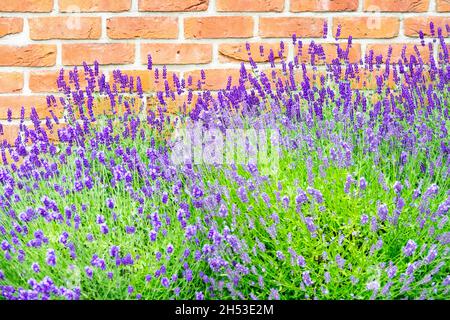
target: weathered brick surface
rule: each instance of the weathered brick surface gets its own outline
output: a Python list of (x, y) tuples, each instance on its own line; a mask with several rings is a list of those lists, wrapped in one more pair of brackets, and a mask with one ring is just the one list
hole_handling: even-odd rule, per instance
[(291, 17), (284, 18), (272, 17), (260, 17), (259, 33), (261, 37), (266, 38), (273, 37), (284, 38), (288, 38), (294, 34), (300, 37), (321, 37), (323, 33), (323, 27), (325, 20), (324, 18)]
[(248, 38), (253, 36), (253, 23), (254, 25), (253, 17), (249, 16), (242, 17), (238, 16), (218, 16), (214, 17), (185, 18), (184, 24), (186, 38), (195, 39), (204, 39), (209, 38), (213, 39), (224, 38)]
[(314, 12), (327, 12), (350, 11), (356, 11), (359, 4), (359, 0), (307, 0), (309, 1), (301, 0), (292, 0), (290, 8), (292, 12), (305, 12), (309, 11)]
[(109, 43), (105, 44), (91, 43), (84, 43), (82, 44), (63, 44), (62, 51), (62, 61), (64, 65), (80, 65), (84, 62), (92, 64), (96, 61), (100, 64), (108, 65), (115, 64), (131, 64), (134, 62), (135, 54), (135, 48), (134, 44), (124, 43)]
[(364, 10), (369, 11), (394, 12), (426, 12), (428, 9), (431, 0), (364, 0)]
[(22, 90), (23, 86), (23, 73), (19, 72), (0, 72), (0, 93), (10, 93), (19, 92)]
[[(402, 54), (403, 48), (406, 44), (406, 48), (405, 55), (408, 61), (411, 55), (417, 55), (414, 48), (414, 45), (401, 43), (396, 44), (368, 44), (366, 48), (366, 52), (368, 55), (370, 50), (373, 50), (375, 56), (382, 55), (383, 57), (382, 61), (385, 62), (388, 55), (389, 45), (392, 49), (391, 58), (391, 62), (398, 62), (399, 59), (402, 59)], [(416, 46), (419, 52), (421, 57), (424, 61), (429, 61), (429, 52), (428, 47)]]
[(234, 12), (244, 12), (248, 11), (261, 12), (281, 12), (284, 8), (284, 0), (216, 0), (216, 7), (217, 11)]
[(112, 39), (131, 39), (135, 38), (154, 39), (173, 39), (177, 38), (178, 32), (178, 19), (175, 17), (119, 17), (115, 18), (107, 19), (107, 24), (108, 36)]
[(209, 0), (139, 0), (139, 10), (142, 11), (168, 12), (173, 12), (177, 11), (184, 12), (203, 11), (208, 10)]
[[(228, 43), (224, 44), (220, 44), (218, 49), (220, 56), (220, 62), (236, 62), (249, 61), (249, 56), (246, 43)], [(270, 50), (272, 50), (276, 58), (278, 59), (278, 53), (280, 50), (280, 43), (272, 43), (252, 42), (254, 43), (249, 43), (251, 56), (255, 62), (265, 62), (269, 61)], [(261, 46), (263, 47), (262, 54), (261, 53)]]
[(33, 18), (29, 19), (30, 37), (33, 40), (65, 39), (99, 39), (101, 35), (101, 17), (44, 17), (42, 18)]
[(198, 81), (201, 81), (201, 87), (204, 89), (213, 90), (217, 90), (225, 87), (230, 76), (232, 79), (232, 85), (237, 85), (239, 79), (240, 73), (239, 69), (205, 69), (205, 80), (203, 81), (201, 77), (201, 70), (195, 70), (186, 72), (185, 76), (186, 82), (190, 76), (192, 79), (192, 86), (189, 86), (193, 89), (196, 89), (198, 85)]
[(130, 10), (131, 6), (131, 0), (59, 0), (59, 7), (61, 12), (74, 12), (72, 13), (81, 12), (121, 12), (125, 11)]
[(435, 0), (437, 1), (436, 6), (436, 10), (439, 12), (450, 12), (450, 0)]
[(393, 38), (398, 37), (400, 25), (400, 19), (396, 17), (338, 17), (333, 19), (333, 30), (335, 35), (339, 24), (341, 27), (341, 38), (346, 38), (351, 36), (355, 39), (362, 38)]
[(210, 63), (212, 60), (212, 44), (202, 44), (180, 43), (175, 44), (161, 43), (148, 43), (141, 45), (141, 58), (143, 64), (147, 64), (149, 54), (151, 55), (154, 64), (201, 64)]
[[(21, 115), (21, 108), (24, 107), (25, 111), (25, 117), (29, 117), (32, 108), (34, 107), (41, 118), (44, 118), (51, 115), (48, 108), (46, 98), (45, 96), (36, 96), (14, 95), (9, 95), (3, 96), (3, 94), (0, 98), (0, 120), (7, 119), (7, 110), (11, 108), (12, 114), (12, 118), (19, 119)], [(58, 108), (53, 110), (56, 115), (61, 115), (62, 108)]]
[(416, 37), (419, 35), (419, 31), (422, 30), (426, 36), (431, 34), (430, 26), (430, 22), (433, 22), (434, 26), (435, 33), (436, 35), (439, 27), (447, 34), (446, 29), (446, 25), (450, 25), (450, 16), (445, 17), (439, 16), (433, 17), (411, 17), (405, 18), (404, 23), (405, 35), (412, 37)]
[(0, 66), (7, 66), (30, 67), (45, 67), (54, 66), (56, 62), (56, 45), (44, 44), (30, 44), (24, 46), (4, 45), (0, 45)]
[(2, 0), (0, 3), (0, 12), (50, 12), (53, 8), (53, 0)]
[(7, 35), (14, 34), (22, 32), (23, 28), (23, 19), (21, 18), (16, 18), (14, 17), (10, 18), (0, 17), (0, 38), (1, 38)]

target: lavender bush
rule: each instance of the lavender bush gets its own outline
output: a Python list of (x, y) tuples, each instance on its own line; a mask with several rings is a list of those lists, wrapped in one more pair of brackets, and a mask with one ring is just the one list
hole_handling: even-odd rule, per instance
[[(327, 65), (323, 47), (313, 42), (305, 49), (300, 39), (293, 37), (296, 53), (293, 61), (284, 60), (285, 43), (280, 43), (280, 52), (259, 52), (268, 58), (270, 66), (257, 65), (251, 57), (249, 65), (242, 65), (237, 86), (231, 80), (218, 93), (204, 90), (205, 73), (196, 84), (190, 79), (168, 78), (166, 69), (154, 68), (149, 56), (149, 70), (166, 90), (159, 91), (146, 108), (140, 78), (129, 77), (118, 69), (109, 83), (96, 65), (69, 71), (68, 77), (62, 69), (58, 84), (63, 98), (48, 96), (49, 116), (42, 120), (34, 109), (31, 113), (31, 125), (25, 122), (25, 110), (21, 115), (20, 133), (12, 146), (4, 141), (1, 147), (3, 165), (0, 169), (0, 299), (445, 299), (449, 297), (450, 273), (449, 256), (450, 228), (448, 213), (450, 206), (449, 86), (450, 74), (448, 50), (443, 37), (450, 29), (433, 31), (433, 38), (420, 40), (413, 55), (407, 55), (405, 46), (400, 60), (394, 61), (391, 48), (385, 58), (371, 52), (358, 63), (350, 63), (348, 55), (353, 39), (336, 42), (337, 58)], [(184, 162), (174, 163), (173, 151), (178, 142), (177, 130), (197, 126), (205, 137), (208, 132), (224, 133), (228, 130), (249, 130), (277, 133), (277, 145), (269, 143), (269, 149), (277, 155), (277, 163), (264, 163), (252, 156), (260, 150), (246, 137), (242, 138), (244, 157), (238, 161), (206, 163), (186, 157)], [(199, 141), (186, 141), (201, 150), (214, 143), (205, 139)], [(418, 49), (421, 45), (430, 50), (430, 61), (424, 61)], [(109, 99), (109, 110), (98, 110), (98, 99)], [(166, 112), (176, 101), (180, 101), (177, 114)], [(64, 120), (59, 120), (57, 102), (64, 107)], [(58, 135), (60, 143), (49, 139), (51, 133)], [(83, 77), (88, 85), (81, 89), (80, 81)]]

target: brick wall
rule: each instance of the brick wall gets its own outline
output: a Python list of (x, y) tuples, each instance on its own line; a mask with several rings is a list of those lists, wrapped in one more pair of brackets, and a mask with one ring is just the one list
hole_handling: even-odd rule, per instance
[[(333, 42), (337, 25), (342, 25), (342, 38), (352, 34), (354, 39), (353, 58), (357, 60), (368, 50), (372, 48), (381, 53), (387, 52), (387, 45), (408, 43), (417, 38), (419, 29), (428, 30), (429, 20), (445, 29), (445, 24), (450, 24), (450, 0), (110, 0), (0, 0), (0, 119), (5, 119), (6, 109), (33, 105), (40, 109), (45, 110), (45, 95), (57, 91), (56, 78), (61, 67), (77, 65), (85, 61), (91, 63), (97, 58), (106, 74), (118, 67), (147, 78), (145, 71), (148, 53), (152, 54), (154, 64), (168, 64), (168, 70), (187, 75), (199, 76), (199, 69), (207, 69), (207, 88), (213, 89), (224, 86), (228, 74), (235, 75), (241, 61), (246, 61), (248, 57), (245, 47), (245, 42), (250, 42), (252, 50), (257, 58), (260, 44), (277, 52), (279, 41), (285, 38), (289, 57), (293, 56), (295, 49), (289, 46), (291, 34), (295, 33), (307, 43), (312, 40), (322, 43)], [(156, 89), (149, 80), (143, 80), (144, 90), (151, 91)], [(329, 25), (327, 37), (323, 38), (322, 30), (325, 22)], [(400, 45), (393, 53), (402, 51)], [(268, 58), (260, 58), (262, 63)], [(332, 46), (324, 47), (333, 50)]]

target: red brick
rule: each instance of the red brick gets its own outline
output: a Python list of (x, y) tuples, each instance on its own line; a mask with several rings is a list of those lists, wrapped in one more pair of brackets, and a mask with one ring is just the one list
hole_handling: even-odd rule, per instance
[(174, 12), (178, 11), (182, 12), (193, 11), (206, 11), (208, 8), (209, 0), (139, 0), (139, 11), (169, 12)]
[(430, 28), (430, 22), (434, 22), (435, 33), (437, 36), (437, 31), (440, 26), (442, 29), (444, 34), (446, 34), (446, 24), (450, 24), (450, 17), (445, 17), (439, 16), (441, 17), (426, 16), (428, 17), (412, 17), (404, 19), (404, 31), (406, 36), (415, 37), (419, 36), (419, 31), (422, 30), (425, 35), (431, 35)]
[[(11, 145), (14, 145), (14, 143), (19, 133), (19, 125), (15, 124), (2, 124), (2, 126), (3, 134), (0, 134), (0, 142), (1, 142), (5, 141)], [(1, 159), (0, 162), (1, 164)]]
[(107, 24), (108, 36), (113, 39), (131, 39), (135, 38), (152, 39), (176, 39), (178, 36), (178, 19), (175, 17), (115, 17), (107, 20)]
[(0, 93), (9, 93), (20, 92), (23, 88), (23, 74), (19, 72), (0, 72)]
[(0, 66), (10, 66), (33, 67), (54, 66), (56, 62), (56, 52), (57, 50), (55, 45), (49, 45), (31, 44), (24, 46), (0, 45)]
[(0, 3), (0, 11), (9, 12), (48, 12), (52, 11), (53, 7), (53, 0), (2, 0)]
[(65, 39), (99, 39), (101, 35), (101, 17), (81, 17), (71, 16), (69, 17), (43, 17), (29, 19), (30, 37), (33, 40)]
[[(51, 115), (47, 106), (46, 96), (34, 96), (16, 95), (14, 96), (0, 96), (0, 119), (7, 119), (7, 110), (11, 109), (13, 118), (16, 119), (20, 118), (20, 112), (23, 105), (25, 112), (25, 117), (29, 118), (32, 107), (35, 107), (38, 114), (41, 119)], [(62, 112), (62, 108), (53, 108), (54, 112), (57, 116), (60, 116)]]
[[(225, 44), (220, 44), (218, 49), (220, 56), (219, 55), (220, 62), (228, 62), (245, 61), (249, 61), (249, 57), (246, 46), (246, 43), (223, 43)], [(254, 42), (249, 44), (252, 59), (256, 62), (268, 62), (270, 58), (268, 58), (271, 48), (274, 53), (275, 58), (279, 60), (278, 53), (280, 50), (280, 43), (264, 43)], [(264, 56), (260, 56), (260, 46), (264, 46)]]
[[(319, 59), (319, 58), (316, 54), (315, 58), (315, 64), (332, 63), (338, 56), (338, 52), (337, 47), (335, 43), (322, 43), (321, 45), (325, 53), (325, 61)], [(353, 43), (349, 50), (348, 58), (349, 62), (354, 63), (358, 63), (361, 58), (361, 44)], [(303, 53), (300, 60), (302, 62), (309, 63), (311, 60), (311, 56), (308, 52), (309, 44), (303, 43)], [(345, 43), (340, 44), (340, 49), (344, 51), (347, 49), (347, 44)], [(297, 49), (294, 49), (294, 53), (297, 54)]]
[(131, 0), (59, 0), (59, 8), (61, 12), (121, 12), (130, 10), (131, 6)]
[(291, 5), (290, 10), (293, 12), (325, 12), (348, 11), (356, 11), (358, 8), (359, 0), (306, 0), (308, 1), (302, 0), (291, 0)]
[(194, 38), (199, 39), (212, 38), (245, 38), (253, 36), (253, 18), (248, 16), (218, 16), (214, 17), (189, 17), (184, 20), (185, 37), (190, 39)]
[(439, 12), (450, 12), (450, 0), (437, 0), (436, 6), (436, 10)]
[(346, 38), (351, 35), (354, 38), (393, 38), (398, 36), (400, 24), (399, 18), (393, 17), (339, 17), (337, 18), (333, 18), (333, 34), (336, 34), (336, 31), (339, 24), (342, 28), (340, 38)]
[(99, 64), (107, 65), (112, 64), (130, 64), (134, 63), (135, 52), (135, 48), (134, 44), (122, 43), (84, 43), (80, 44), (63, 44), (62, 51), (62, 61), (64, 65), (80, 65), (84, 62), (92, 65), (96, 59)]
[[(227, 85), (228, 79), (231, 75), (232, 79), (232, 85), (237, 85), (239, 81), (240, 73), (239, 69), (205, 69), (205, 80), (203, 85), (202, 83), (202, 89), (215, 90), (225, 89)], [(197, 89), (197, 85), (199, 80), (201, 80), (201, 70), (194, 70), (186, 72), (184, 77), (187, 84), (188, 77), (192, 75), (192, 89)]]
[[(154, 70), (125, 70), (121, 71), (122, 75), (133, 76), (134, 80), (135, 85), (137, 77), (141, 78), (141, 83), (143, 91), (146, 92), (162, 91), (165, 90), (165, 81), (162, 76), (162, 71), (163, 70), (159, 69), (159, 75), (158, 82), (156, 83)], [(172, 89), (174, 88), (173, 77), (174, 74), (179, 77), (179, 73), (175, 72), (167, 71), (167, 78), (170, 88)], [(110, 72), (110, 82), (114, 82), (113, 73), (114, 72)]]
[[(176, 95), (174, 100), (171, 98), (165, 98), (166, 107), (166, 113), (173, 114), (178, 114), (191, 111), (193, 107), (194, 107), (198, 100), (198, 94), (194, 93), (190, 105), (188, 102), (188, 96), (186, 93), (181, 95)], [(154, 113), (161, 105), (159, 99), (154, 95), (147, 97), (147, 110), (152, 110)], [(212, 93), (213, 98), (215, 95), (215, 93)]]
[(276, 17), (260, 17), (259, 33), (262, 38), (277, 37), (290, 37), (294, 34), (300, 37), (322, 37), (323, 33), (323, 26), (326, 19), (320, 18), (298, 17), (284, 17), (280, 18)]
[[(59, 92), (58, 88), (57, 81), (60, 75), (60, 71), (31, 71), (29, 79), (29, 87), (32, 92), (41, 93), (50, 93)], [(84, 73), (79, 71), (79, 82), (81, 87), (85, 88), (87, 84)], [(64, 79), (67, 85), (74, 88), (74, 85), (70, 83), (69, 74), (69, 70), (65, 70)]]
[(371, 12), (424, 12), (428, 11), (429, 4), (430, 0), (364, 0), (364, 10)]
[(218, 12), (249, 12), (279, 12), (283, 11), (284, 7), (284, 0), (216, 0), (216, 8)]
[(21, 18), (12, 18), (0, 17), (0, 38), (5, 36), (7, 35), (21, 33), (23, 30), (23, 19)]
[(177, 43), (148, 43), (141, 45), (141, 57), (143, 65), (148, 63), (148, 55), (151, 54), (153, 64), (199, 64), (210, 63), (212, 60), (212, 44), (199, 44)]
[[(404, 45), (406, 45), (406, 49), (405, 54), (408, 60), (412, 54), (417, 57), (416, 51), (415, 53), (414, 45), (410, 44), (368, 44), (366, 48), (366, 54), (368, 55), (370, 50), (373, 50), (375, 57), (382, 54), (383, 58), (382, 60), (384, 63), (388, 55), (389, 46), (392, 46), (391, 62), (398, 62), (399, 59), (402, 59), (402, 53)], [(428, 47), (422, 47), (421, 45), (417, 45), (420, 55), (424, 62), (428, 62), (430, 57)]]

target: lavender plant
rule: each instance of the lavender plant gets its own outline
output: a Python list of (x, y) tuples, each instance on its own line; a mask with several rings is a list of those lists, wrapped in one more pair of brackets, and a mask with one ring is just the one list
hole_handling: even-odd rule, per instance
[[(69, 71), (62, 70), (58, 82), (62, 97), (48, 96), (49, 116), (43, 120), (33, 108), (28, 124), (22, 108), (19, 134), (13, 145), (5, 141), (0, 145), (3, 165), (0, 169), (0, 299), (448, 299), (450, 276), (449, 254), (450, 232), (448, 213), (450, 206), (449, 85), (450, 73), (448, 51), (444, 36), (450, 31), (448, 26), (426, 44), (423, 36), (412, 55), (407, 56), (405, 47), (399, 60), (393, 61), (391, 48), (385, 58), (371, 52), (356, 64), (349, 60), (352, 38), (336, 42), (336, 58), (329, 64), (322, 45), (312, 42), (305, 51), (301, 40), (293, 37), (296, 53), (293, 61), (285, 61), (285, 44), (281, 41), (279, 53), (259, 51), (269, 59), (270, 67), (256, 64), (249, 51), (250, 65), (241, 65), (241, 74), (235, 86), (230, 79), (223, 89), (213, 92), (204, 89), (204, 72), (196, 85), (191, 79), (168, 78), (166, 67), (161, 70), (153, 66), (150, 55), (148, 68), (164, 90), (158, 91), (146, 107), (141, 78), (134, 79), (117, 69), (109, 82), (96, 64)], [(251, 129), (275, 132), (279, 138), (277, 169), (265, 171), (263, 166), (274, 168), (274, 163), (262, 163), (249, 156), (240, 161), (215, 163), (196, 162), (188, 158), (182, 163), (175, 163), (172, 154), (177, 141), (171, 138), (178, 129), (195, 127), (203, 132)], [(429, 47), (429, 62), (421, 57), (418, 46)], [(98, 108), (97, 99), (108, 99), (108, 110)], [(175, 115), (167, 111), (173, 103), (180, 107)], [(251, 156), (252, 144), (246, 140), (244, 151)], [(64, 119), (58, 119), (59, 105), (64, 107)], [(204, 148), (211, 142), (202, 140), (197, 147)], [(80, 84), (82, 77), (87, 81), (83, 89)]]

